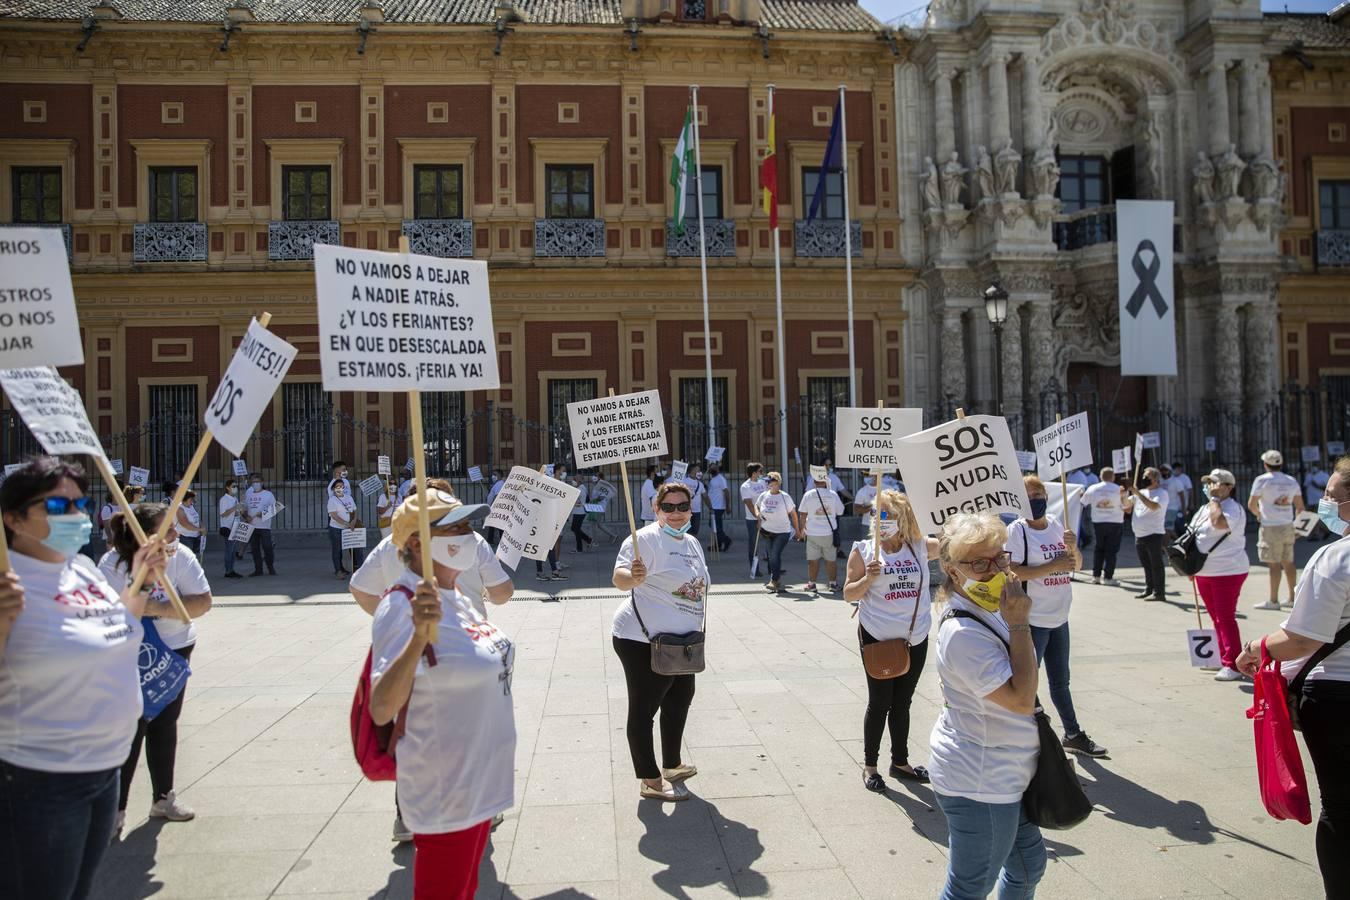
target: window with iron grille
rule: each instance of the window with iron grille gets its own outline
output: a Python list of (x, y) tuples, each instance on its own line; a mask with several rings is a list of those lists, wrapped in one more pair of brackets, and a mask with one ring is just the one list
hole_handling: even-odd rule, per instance
[(462, 218), (462, 165), (415, 165), (413, 174), (415, 193), (414, 217), (418, 219), (437, 219)]
[[(707, 420), (706, 378), (690, 378), (679, 379), (679, 414), (682, 419), (680, 430), (679, 458), (692, 463), (703, 460), (706, 456), (709, 438)], [(712, 384), (714, 427), (720, 430), (728, 426), (728, 378), (714, 376)]]
[[(701, 171), (701, 181), (703, 200), (703, 215), (705, 219), (722, 219), (722, 170), (720, 166), (702, 166)], [(697, 222), (698, 216), (697, 196), (694, 192), (695, 188), (692, 168), (687, 172), (684, 195), (686, 223)]]
[(545, 176), (548, 188), (548, 218), (575, 218), (586, 219), (594, 217), (593, 188), (593, 170), (591, 165), (548, 165), (545, 169)]
[(568, 403), (596, 399), (598, 387), (596, 379), (549, 379), (547, 384), (548, 400), (548, 445), (545, 449), (547, 461), (565, 464), (570, 468), (574, 462), (571, 439), (566, 407)]
[(1325, 230), (1341, 230), (1350, 229), (1350, 181), (1340, 181), (1322, 180), (1318, 182), (1319, 202), (1319, 228)]
[[(843, 220), (844, 214), (843, 179), (841, 170), (832, 170), (827, 173), (824, 193), (820, 210), (816, 216), (821, 219)], [(820, 176), (820, 167), (804, 167), (802, 171), (802, 187), (803, 211), (808, 210), (815, 193)]]
[(282, 384), (282, 414), (281, 427), (284, 437), (284, 478), (289, 481), (319, 481), (327, 478), (332, 457), (332, 399), (319, 382), (299, 382)]
[(683, 0), (682, 5), (682, 19), (692, 21), (702, 21), (706, 19), (706, 4), (705, 0)]
[(807, 379), (807, 396), (806, 437), (805, 446), (808, 450), (809, 464), (821, 464), (824, 459), (833, 457), (833, 451), (836, 415), (836, 408), (849, 406), (849, 379), (845, 376), (811, 377)]
[(284, 199), (283, 210), (285, 219), (292, 221), (315, 220), (326, 220), (330, 218), (330, 170), (328, 166), (283, 166), (282, 173)]
[(148, 468), (155, 483), (176, 480), (185, 470), (198, 442), (199, 428), (198, 387), (194, 384), (156, 384), (148, 386), (147, 394), (150, 434)]
[(16, 411), (12, 409), (0, 410), (0, 455), (5, 463), (17, 463), (30, 456), (42, 454), (44, 452), (36, 439)]
[(460, 476), (466, 474), (465, 461), (466, 423), (464, 411), (464, 394), (460, 392), (435, 392), (421, 394), (423, 439), (428, 475), (435, 477)]
[(196, 167), (153, 167), (149, 169), (150, 217), (151, 222), (197, 222), (197, 196), (198, 192)]
[(1334, 440), (1350, 433), (1350, 375), (1321, 375), (1321, 381), (1327, 391), (1327, 409), (1325, 433)]
[(57, 167), (13, 167), (12, 172), (12, 222), (27, 224), (59, 224), (62, 220), (62, 198), (61, 169)]

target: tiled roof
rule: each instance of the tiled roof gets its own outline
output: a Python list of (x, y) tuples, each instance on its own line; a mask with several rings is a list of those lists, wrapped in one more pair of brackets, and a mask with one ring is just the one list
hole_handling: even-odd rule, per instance
[(1266, 19), (1277, 23), (1272, 39), (1283, 45), (1289, 45), (1301, 40), (1304, 49), (1312, 51), (1341, 50), (1350, 48), (1350, 27), (1332, 22), (1328, 17), (1320, 15), (1267, 14)]
[[(878, 31), (881, 25), (852, 0), (763, 0), (763, 23), (771, 29), (841, 31)], [(383, 0), (383, 21), (390, 23), (491, 24), (495, 18), (495, 0)], [(357, 22), (364, 0), (245, 0), (237, 5), (249, 5), (256, 21), (270, 23), (326, 23)], [(528, 23), (562, 25), (622, 25), (621, 0), (515, 0), (514, 5)], [(232, 0), (111, 0), (124, 21), (187, 22), (220, 22)], [(90, 12), (91, 0), (0, 0), (0, 17), (78, 20)]]

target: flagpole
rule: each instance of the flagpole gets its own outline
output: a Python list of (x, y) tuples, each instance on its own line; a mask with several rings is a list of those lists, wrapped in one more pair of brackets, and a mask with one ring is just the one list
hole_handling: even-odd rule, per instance
[[(787, 414), (788, 396), (785, 369), (785, 346), (787, 342), (787, 335), (785, 330), (781, 280), (781, 252), (779, 228), (776, 223), (772, 233), (775, 268), (775, 285), (777, 328), (777, 371), (781, 402), (779, 437), (781, 468), (785, 474), (788, 470), (788, 461)], [(774, 101), (775, 85), (768, 84), (768, 111), (771, 137), (776, 142), (776, 134), (773, 129), (774, 115)], [(776, 154), (776, 146), (771, 145), (768, 151), (772, 154)], [(774, 199), (776, 204), (776, 193)]]
[[(839, 84), (840, 136), (840, 160), (842, 176), (846, 279), (848, 329), (848, 355), (850, 398), (850, 406), (858, 407), (854, 337), (854, 310), (851, 253), (851, 220), (849, 214), (849, 174), (845, 99), (847, 87), (843, 84)], [(826, 177), (826, 173), (822, 173), (822, 178)]]
[(694, 145), (695, 165), (694, 179), (696, 194), (696, 207), (698, 219), (698, 231), (703, 319), (707, 417), (709, 447), (716, 446), (716, 425), (714, 415), (713, 383), (706, 248), (704, 225), (704, 207), (701, 176), (701, 153), (698, 108), (698, 85), (692, 85), (692, 112), (691, 119)]

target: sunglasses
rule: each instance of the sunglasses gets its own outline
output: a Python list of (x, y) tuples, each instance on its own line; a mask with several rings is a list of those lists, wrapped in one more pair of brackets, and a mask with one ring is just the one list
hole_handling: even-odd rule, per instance
[(32, 501), (31, 505), (44, 504), (47, 515), (63, 515), (69, 513), (72, 507), (79, 512), (86, 512), (89, 502), (88, 497), (81, 497), (73, 499), (60, 496), (51, 496)]
[(682, 512), (689, 512), (691, 508), (691, 503), (688, 501), (680, 503), (666, 503), (664, 502), (659, 504), (660, 510), (667, 513)]
[(1011, 563), (1011, 554), (1005, 550), (992, 557), (960, 561), (960, 564), (968, 566), (974, 572), (978, 574), (985, 574), (994, 569), (1006, 569)]

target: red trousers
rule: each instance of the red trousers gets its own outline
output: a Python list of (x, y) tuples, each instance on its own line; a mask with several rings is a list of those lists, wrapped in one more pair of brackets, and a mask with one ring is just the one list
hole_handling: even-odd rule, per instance
[(1237, 657), (1242, 649), (1239, 627), (1235, 617), (1240, 591), (1247, 577), (1246, 573), (1221, 576), (1195, 576), (1195, 583), (1199, 594), (1214, 624), (1222, 665), (1233, 668)]
[(476, 825), (459, 831), (435, 834), (414, 834), (414, 900), (473, 900), (477, 888), (480, 863), (489, 838), (491, 821), (486, 820)]

